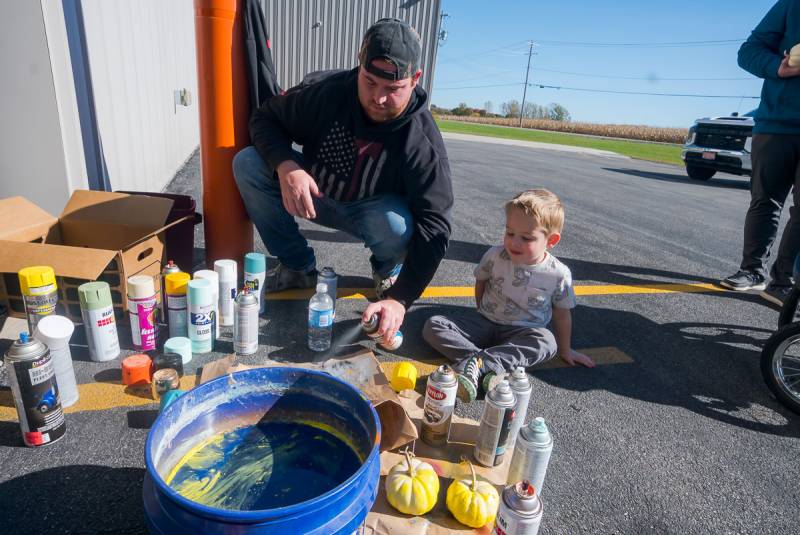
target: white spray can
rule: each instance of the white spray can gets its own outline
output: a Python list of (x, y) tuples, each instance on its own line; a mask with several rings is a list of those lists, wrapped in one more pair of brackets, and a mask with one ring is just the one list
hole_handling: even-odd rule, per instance
[(266, 275), (266, 257), (261, 253), (252, 252), (245, 255), (244, 264), (244, 286), (248, 288), (256, 297), (259, 303), (259, 314), (265, 313), (264, 286)]
[(78, 401), (79, 396), (69, 344), (70, 339), (74, 331), (74, 325), (72, 321), (65, 317), (53, 314), (43, 317), (37, 324), (34, 337), (45, 345), (49, 347), (59, 394), (61, 399), (62, 408), (69, 407)]
[(214, 340), (218, 340), (220, 335), (219, 308), (219, 277), (216, 271), (210, 270), (198, 270), (193, 275), (194, 280), (205, 279), (210, 281), (212, 285), (212, 297), (214, 309)]
[(229, 259), (221, 259), (214, 262), (214, 271), (218, 274), (219, 280), (219, 286), (218, 323), (223, 326), (234, 326), (234, 301), (236, 297), (238, 285), (237, 262)]
[(188, 282), (187, 299), (189, 323), (188, 325), (189, 337), (193, 354), (207, 353), (213, 350), (215, 317), (212, 284), (208, 279), (199, 279)]
[(78, 292), (81, 311), (90, 357), (93, 361), (102, 362), (117, 358), (120, 354), (119, 338), (109, 284), (105, 281), (84, 283), (78, 287)]
[(135, 275), (128, 278), (127, 285), (128, 308), (129, 312), (133, 345), (138, 351), (148, 351), (156, 349), (157, 335), (157, 324), (156, 320), (158, 300), (153, 277), (145, 275)]
[(537, 417), (520, 431), (514, 450), (507, 478), (507, 484), (512, 484), (524, 480), (530, 481), (540, 497), (542, 493), (542, 488), (553, 447), (553, 441), (543, 417)]
[(250, 355), (256, 353), (258, 348), (258, 302), (246, 286), (235, 299), (235, 312), (234, 335), (233, 344), (235, 353), (239, 355)]
[(508, 448), (511, 449), (515, 443), (518, 433), (524, 422), (527, 412), (531, 396), (532, 388), (530, 381), (524, 367), (517, 367), (508, 378), (512, 390), (516, 398), (515, 413), (510, 432), (509, 433), (509, 441)]

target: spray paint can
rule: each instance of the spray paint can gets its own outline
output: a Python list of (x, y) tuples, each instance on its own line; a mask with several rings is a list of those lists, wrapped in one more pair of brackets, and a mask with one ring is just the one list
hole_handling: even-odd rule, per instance
[(38, 322), (41, 318), (54, 313), (58, 299), (56, 279), (53, 268), (48, 266), (33, 266), (24, 268), (18, 272), (18, 277), (28, 324), (29, 332), (33, 333)]
[(384, 341), (382, 336), (378, 332), (380, 321), (380, 315), (376, 313), (371, 316), (367, 322), (362, 321), (361, 326), (367, 336), (375, 340), (382, 348), (389, 350), (396, 350), (402, 345), (403, 339), (403, 334), (398, 330), (390, 342)]
[(28, 333), (20, 333), (19, 339), (14, 342), (5, 355), (5, 361), (8, 367), (8, 375), (25, 446), (35, 447), (54, 442), (64, 435), (66, 427), (50, 352), (46, 345), (37, 340), (29, 338)]
[(259, 304), (259, 315), (265, 312), (264, 286), (266, 275), (266, 258), (262, 253), (252, 252), (245, 255), (244, 264), (244, 286), (248, 288), (255, 296)]
[(78, 401), (79, 397), (78, 389), (69, 345), (69, 341), (74, 331), (74, 323), (66, 317), (54, 314), (43, 318), (39, 321), (34, 337), (48, 347), (55, 376), (62, 408), (69, 407)]
[(188, 327), (189, 337), (193, 354), (209, 352), (213, 350), (215, 321), (212, 283), (207, 279), (196, 279), (188, 282), (187, 298), (189, 322)]
[(508, 448), (511, 449), (515, 443), (519, 430), (523, 425), (526, 417), (532, 390), (532, 386), (524, 367), (517, 367), (509, 377), (509, 382), (516, 399), (515, 414), (509, 436)]
[(503, 492), (498, 510), (492, 535), (537, 535), (540, 527), (543, 514), (543, 505), (533, 485), (527, 479), (505, 487)]
[(105, 282), (92, 282), (79, 285), (78, 290), (82, 319), (84, 325), (90, 357), (92, 361), (103, 362), (117, 358), (120, 354), (119, 338), (109, 284)]
[(334, 307), (333, 312), (333, 316), (335, 320), (335, 316), (337, 296), (338, 276), (332, 267), (326, 266), (319, 273), (317, 279), (317, 283), (323, 283), (327, 285), (327, 293), (331, 298)]
[(455, 404), (458, 385), (455, 373), (449, 365), (443, 365), (429, 375), (426, 387), (426, 393), (423, 408), (424, 412), (421, 429), (421, 437), (424, 442), (432, 446), (441, 447), (447, 444)]
[(504, 380), (487, 394), (475, 444), (474, 457), (480, 464), (489, 467), (496, 466), (502, 463), (507, 448), (508, 438), (514, 415), (515, 398), (508, 381)]
[(219, 309), (219, 277), (216, 271), (210, 270), (198, 270), (193, 275), (194, 280), (205, 279), (210, 281), (212, 285), (212, 298), (214, 310), (214, 329), (213, 332), (215, 342), (219, 338), (220, 334)]
[(168, 262), (162, 269), (160, 281), (160, 296), (159, 319), (162, 323), (168, 321), (168, 316), (165, 280), (167, 275), (181, 271), (179, 267), (175, 264), (173, 260), (168, 260)]
[(515, 446), (507, 478), (507, 485), (524, 479), (530, 481), (540, 497), (542, 493), (542, 488), (553, 447), (553, 441), (543, 417), (536, 417), (533, 421), (521, 429)]
[(169, 274), (164, 277), (165, 290), (166, 316), (169, 332), (169, 337), (188, 337), (187, 312), (187, 299), (186, 295), (188, 283), (192, 279), (188, 273), (180, 272), (175, 272)]
[(259, 305), (254, 294), (253, 295), (246, 286), (236, 298), (234, 307), (235, 311), (234, 334), (234, 339), (233, 343), (235, 353), (239, 355), (250, 355), (256, 353), (258, 346), (258, 335)]
[(238, 285), (237, 262), (229, 259), (221, 259), (214, 262), (214, 271), (218, 274), (219, 284), (218, 323), (223, 326), (234, 326), (234, 301), (236, 297)]
[(146, 275), (135, 275), (128, 278), (127, 285), (128, 306), (133, 344), (135, 349), (141, 351), (156, 350), (157, 334), (157, 324), (156, 320), (158, 299), (153, 277)]

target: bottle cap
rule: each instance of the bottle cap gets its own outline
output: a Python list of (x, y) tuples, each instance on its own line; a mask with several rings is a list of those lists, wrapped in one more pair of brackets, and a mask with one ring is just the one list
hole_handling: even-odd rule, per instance
[(414, 390), (416, 385), (416, 381), (418, 373), (416, 367), (409, 362), (400, 362), (395, 365), (390, 383), (392, 387), (396, 392), (400, 392), (403, 390)]
[(164, 349), (164, 353), (176, 353), (181, 355), (183, 365), (188, 363), (192, 360), (191, 340), (186, 337), (174, 337), (169, 339), (165, 342)]
[(227, 259), (221, 259), (214, 262), (214, 271), (219, 275), (219, 280), (226, 281), (237, 281), (237, 263), (235, 260)]
[(319, 293), (326, 293), (328, 288), (328, 285), (324, 283), (318, 283), (316, 286), (316, 292)]
[(57, 315), (50, 315), (41, 319), (36, 326), (36, 338), (53, 349), (67, 345), (74, 331), (74, 325), (72, 321), (65, 317)]
[(50, 285), (56, 285), (56, 281), (54, 269), (48, 266), (33, 266), (21, 269), (18, 273), (20, 287), (23, 294), (30, 294), (30, 289)]
[(81, 308), (87, 310), (93, 310), (112, 306), (112, 301), (109, 284), (107, 282), (98, 281), (81, 284), (78, 288), (78, 295)]
[(155, 296), (155, 287), (153, 277), (146, 275), (135, 275), (127, 278), (127, 293), (129, 298), (136, 299), (147, 299)]
[(207, 279), (195, 279), (188, 282), (187, 296), (188, 302), (196, 305), (199, 304), (213, 304), (213, 293), (212, 282)]
[(188, 273), (182, 272), (176, 272), (165, 275), (165, 289), (167, 294), (174, 295), (186, 294), (188, 282), (192, 279)]
[(150, 383), (151, 363), (151, 359), (145, 354), (136, 354), (125, 358), (122, 362), (122, 383), (128, 386), (137, 385), (141, 385)]
[(244, 271), (250, 273), (258, 273), (266, 271), (266, 258), (264, 254), (255, 252), (245, 254), (244, 265)]

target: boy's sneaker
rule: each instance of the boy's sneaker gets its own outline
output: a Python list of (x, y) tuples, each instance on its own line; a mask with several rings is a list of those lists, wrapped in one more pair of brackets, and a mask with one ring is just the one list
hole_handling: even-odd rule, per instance
[(510, 375), (509, 373), (503, 373), (497, 374), (491, 371), (486, 373), (481, 383), (482, 390), (487, 394), (492, 390), (499, 384), (504, 380), (508, 380)]
[(289, 269), (279, 262), (276, 266), (266, 272), (265, 281), (265, 292), (276, 292), (289, 289), (298, 288), (302, 289), (309, 288), (315, 288), (317, 280), (317, 271), (315, 269), (307, 273)]
[(792, 290), (792, 286), (780, 286), (771, 284), (758, 294), (766, 300), (772, 303), (782, 307), (786, 299)]
[(384, 293), (390, 288), (391, 288), (396, 281), (398, 277), (397, 275), (392, 275), (384, 278), (380, 276), (377, 272), (373, 271), (373, 279), (375, 287), (375, 291), (376, 295), (379, 300), (383, 300), (385, 296)]
[(476, 356), (473, 356), (468, 358), (462, 369), (456, 376), (458, 383), (457, 397), (461, 401), (467, 403), (474, 401), (477, 397), (479, 386), (481, 379), (481, 373), (482, 359)]
[(726, 288), (737, 291), (756, 290), (764, 290), (766, 287), (766, 281), (763, 276), (755, 272), (748, 270), (741, 270), (736, 273), (720, 281), (720, 285)]

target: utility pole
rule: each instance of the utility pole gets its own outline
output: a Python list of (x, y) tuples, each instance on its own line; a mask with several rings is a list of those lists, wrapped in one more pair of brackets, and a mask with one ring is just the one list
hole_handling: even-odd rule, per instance
[(531, 57), (533, 54), (533, 46), (536, 44), (532, 41), (529, 41), (529, 49), (527, 66), (525, 83), (523, 95), (522, 103), (520, 108), (519, 127), (522, 127), (524, 108), (525, 103), (528, 84), (529, 74), (530, 69)]

